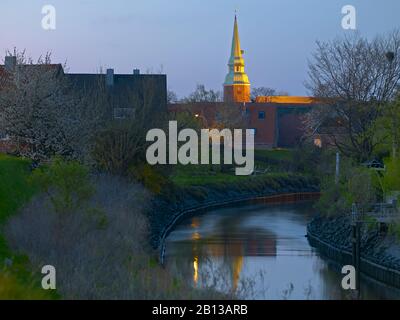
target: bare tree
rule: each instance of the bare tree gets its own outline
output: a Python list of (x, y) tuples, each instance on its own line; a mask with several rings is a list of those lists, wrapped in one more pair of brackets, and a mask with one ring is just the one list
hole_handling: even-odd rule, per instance
[(280, 96), (278, 95), (287, 96), (288, 94), (289, 93), (282, 91), (278, 91), (275, 89), (267, 87), (253, 87), (251, 91), (251, 98), (253, 101), (259, 96)]
[(228, 128), (232, 130), (235, 129), (243, 129), (248, 128), (248, 119), (245, 113), (244, 108), (240, 105), (235, 105), (223, 104), (218, 107), (215, 119), (213, 123), (213, 127), (220, 129)]
[(172, 90), (168, 90), (167, 93), (167, 102), (168, 104), (177, 103), (179, 99), (178, 98), (177, 94), (173, 91)]
[(322, 130), (339, 150), (346, 155), (355, 157), (361, 160), (369, 158), (378, 143), (375, 126), (376, 120), (381, 113), (384, 105), (393, 98), (400, 79), (400, 32), (393, 32), (385, 36), (378, 36), (371, 41), (358, 35), (347, 37), (329, 42), (317, 42), (317, 48), (309, 65), (309, 81), (305, 84), (314, 96), (321, 98), (322, 105), (313, 109), (305, 118), (305, 123), (311, 135)]
[(187, 97), (183, 99), (182, 100), (183, 103), (187, 103), (208, 102), (221, 102), (222, 100), (222, 93), (219, 91), (215, 91), (211, 89), (207, 90), (204, 85), (200, 84), (198, 84), (195, 91), (192, 93)]
[[(104, 128), (97, 133), (93, 146), (92, 155), (98, 166), (102, 169), (115, 174), (125, 174), (129, 167), (144, 161), (145, 151), (148, 145), (146, 141), (146, 135), (148, 131), (153, 128), (160, 128), (164, 129), (168, 126), (167, 117), (167, 110), (161, 105), (161, 101), (157, 96), (156, 80), (149, 78), (143, 81), (142, 87), (139, 91), (127, 89), (124, 93), (126, 105), (129, 105), (132, 110), (131, 116), (126, 118), (109, 122)], [(102, 103), (105, 104), (110, 103), (110, 108), (113, 104), (111, 97), (104, 95)]]

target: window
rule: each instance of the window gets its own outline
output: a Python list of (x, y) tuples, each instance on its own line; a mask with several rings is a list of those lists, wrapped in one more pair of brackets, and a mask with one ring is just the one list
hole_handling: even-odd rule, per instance
[(314, 141), (314, 145), (317, 147), (322, 148), (322, 140), (319, 138), (315, 138)]
[(255, 128), (250, 129), (252, 130), (252, 134), (255, 136), (257, 132), (257, 129)]
[(263, 111), (259, 111), (258, 114), (258, 119), (265, 119), (265, 112)]
[(134, 109), (132, 108), (114, 108), (114, 113), (113, 115), (114, 119), (123, 119), (132, 118), (134, 114)]
[(0, 140), (6, 141), (9, 140), (9, 136), (4, 132), (0, 131)]

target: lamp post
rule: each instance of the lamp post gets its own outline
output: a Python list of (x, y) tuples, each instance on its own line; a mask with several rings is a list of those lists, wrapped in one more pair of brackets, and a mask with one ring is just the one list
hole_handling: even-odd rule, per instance
[(337, 185), (339, 183), (340, 171), (340, 156), (339, 152), (336, 152), (336, 157), (335, 174), (335, 184)]
[(357, 299), (361, 299), (361, 286), (360, 282), (361, 278), (361, 269), (360, 271), (361, 263), (361, 253), (360, 249), (361, 245), (361, 227), (360, 214), (358, 210), (357, 206), (354, 202), (352, 205), (352, 217), (351, 221), (352, 233), (352, 253), (353, 265), (356, 271), (356, 295)]

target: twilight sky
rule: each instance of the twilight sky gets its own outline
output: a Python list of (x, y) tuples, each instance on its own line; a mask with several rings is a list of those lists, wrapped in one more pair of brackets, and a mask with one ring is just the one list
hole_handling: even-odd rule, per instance
[[(70, 72), (96, 72), (101, 68), (113, 67), (117, 73), (131, 73), (134, 68), (156, 72), (161, 70), (168, 75), (168, 87), (183, 97), (192, 91), (199, 82), (210, 88), (221, 90), (227, 68), (232, 35), (234, 10), (238, 10), (239, 29), (242, 47), (245, 51), (246, 70), (253, 86), (266, 86), (289, 92), (292, 96), (307, 94), (303, 84), (307, 77), (307, 61), (314, 49), (316, 40), (328, 40), (353, 31), (341, 29), (342, 11), (344, 5), (354, 5), (357, 11), (357, 31), (369, 37), (399, 28), (400, 0), (394, 0), (139, 0), (0, 0), (0, 53), (13, 48), (26, 49), (30, 56), (35, 58), (48, 51), (53, 52), (53, 62), (67, 62)], [(41, 27), (42, 6), (52, 4), (57, 10), (56, 30), (46, 31)]]

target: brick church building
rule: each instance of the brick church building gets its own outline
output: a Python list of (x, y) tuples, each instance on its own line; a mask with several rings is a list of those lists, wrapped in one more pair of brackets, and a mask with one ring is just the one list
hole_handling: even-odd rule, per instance
[(241, 108), (243, 117), (246, 117), (247, 123), (249, 128), (254, 129), (256, 147), (261, 148), (293, 147), (298, 143), (305, 131), (302, 120), (302, 116), (314, 106), (318, 103), (317, 99), (310, 97), (288, 96), (262, 96), (256, 97), (252, 102), (251, 95), (251, 85), (248, 76), (245, 71), (245, 62), (243, 56), (244, 53), (241, 48), (238, 27), (237, 18), (235, 15), (231, 54), (228, 63), (228, 71), (223, 85), (224, 91), (224, 101), (220, 102), (181, 104), (168, 104), (170, 111), (188, 110), (192, 112), (194, 116), (201, 117), (205, 119), (207, 123), (212, 123), (217, 113), (219, 108), (226, 105), (234, 107)]

